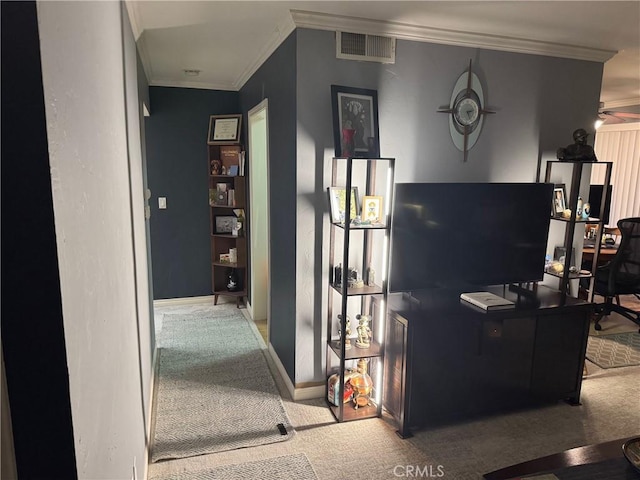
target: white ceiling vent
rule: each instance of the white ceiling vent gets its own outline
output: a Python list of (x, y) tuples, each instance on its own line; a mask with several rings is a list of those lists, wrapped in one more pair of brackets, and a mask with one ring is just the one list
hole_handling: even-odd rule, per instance
[(395, 63), (395, 48), (396, 38), (364, 34), (341, 32), (336, 32), (336, 57), (342, 59), (369, 61), (384, 63)]

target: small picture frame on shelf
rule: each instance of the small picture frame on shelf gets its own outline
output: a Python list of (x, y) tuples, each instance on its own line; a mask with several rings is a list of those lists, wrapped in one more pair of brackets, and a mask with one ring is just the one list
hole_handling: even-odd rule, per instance
[(242, 114), (232, 114), (228, 115), (211, 115), (210, 120), (207, 141), (208, 145), (232, 144), (240, 142), (240, 135), (242, 119)]
[(234, 216), (216, 216), (215, 219), (215, 234), (232, 234), (237, 222), (237, 218)]
[[(342, 187), (328, 187), (330, 210), (331, 223), (344, 223), (346, 216), (346, 188)], [(360, 208), (358, 200), (358, 187), (351, 187), (350, 219), (353, 220), (360, 214)]]
[(362, 203), (362, 218), (363, 222), (370, 222), (373, 224), (382, 223), (384, 219), (383, 200), (383, 196), (363, 196)]
[(566, 208), (566, 203), (565, 188), (564, 184), (559, 184), (555, 186), (553, 194), (553, 207), (552, 212), (553, 216), (562, 216), (567, 207)]

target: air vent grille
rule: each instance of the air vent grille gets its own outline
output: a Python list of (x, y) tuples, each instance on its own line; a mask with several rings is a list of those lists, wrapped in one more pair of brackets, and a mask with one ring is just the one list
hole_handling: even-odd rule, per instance
[(337, 32), (336, 39), (336, 57), (342, 59), (371, 61), (383, 63), (395, 63), (395, 38), (373, 35), (344, 32)]

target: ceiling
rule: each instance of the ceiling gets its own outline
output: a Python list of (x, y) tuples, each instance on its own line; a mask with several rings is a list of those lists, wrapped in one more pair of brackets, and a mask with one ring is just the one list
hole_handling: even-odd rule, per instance
[[(126, 1), (141, 56), (150, 85), (229, 90), (238, 90), (288, 35), (297, 27), (314, 28), (394, 36), (398, 38), (590, 60), (605, 62), (601, 98), (605, 110), (640, 113), (640, 2), (594, 1), (472, 1), (148, 1)], [(184, 70), (197, 70), (199, 75), (187, 75)]]

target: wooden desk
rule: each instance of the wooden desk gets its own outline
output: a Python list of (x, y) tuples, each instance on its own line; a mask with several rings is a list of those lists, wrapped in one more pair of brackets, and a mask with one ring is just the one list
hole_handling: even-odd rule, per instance
[[(483, 475), (484, 480), (507, 480), (535, 474), (543, 472), (551, 472), (566, 468), (580, 465), (593, 464), (610, 460), (618, 459), (622, 462), (627, 462), (622, 451), (622, 446), (629, 438), (624, 438), (616, 440), (598, 444), (584, 446), (571, 449), (555, 454), (525, 462), (488, 473)], [(630, 463), (628, 466), (629, 471), (633, 476), (634, 470)], [(623, 470), (627, 470), (626, 465), (623, 464)]]
[[(617, 248), (605, 247), (600, 247), (600, 253), (598, 257), (598, 265), (611, 261), (616, 254), (618, 250)], [(586, 246), (583, 248), (582, 259), (583, 262), (590, 262), (592, 261), (595, 250), (594, 246)]]

